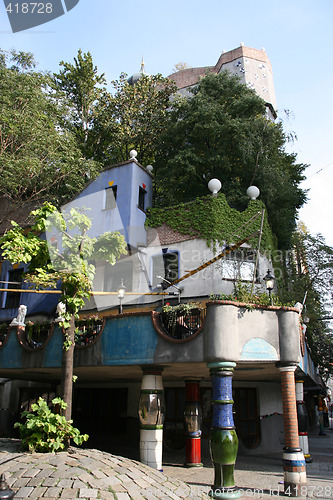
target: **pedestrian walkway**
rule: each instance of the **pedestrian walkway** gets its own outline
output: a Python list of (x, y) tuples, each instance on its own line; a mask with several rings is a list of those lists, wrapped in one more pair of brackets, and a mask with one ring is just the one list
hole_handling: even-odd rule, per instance
[[(164, 453), (163, 473), (150, 468), (134, 460), (93, 449), (71, 448), (67, 451), (54, 454), (32, 454), (20, 452), (18, 440), (0, 439), (0, 474), (4, 473), (8, 484), (15, 493), (15, 499), (62, 499), (69, 500), (73, 498), (88, 499), (149, 500), (176, 499), (206, 499), (213, 480), (213, 469), (209, 457), (203, 457), (204, 466), (200, 468), (187, 468), (183, 467), (181, 454)], [(265, 498), (283, 495), (282, 452), (268, 457), (239, 456), (237, 460), (235, 475), (235, 479), (244, 499), (250, 497)], [(314, 432), (309, 436), (310, 450), (314, 462), (307, 464), (308, 486), (301, 492), (303, 497), (314, 497), (327, 500), (333, 498), (333, 432), (327, 429), (326, 436), (320, 436)]]
[[(268, 498), (274, 496), (283, 496), (283, 488), (282, 449), (281, 452), (267, 456), (238, 456), (235, 469), (235, 482), (240, 489), (243, 497)], [(326, 436), (319, 436), (317, 432), (312, 432), (309, 437), (310, 450), (313, 461), (307, 464), (307, 475), (308, 483), (301, 493), (301, 496), (326, 499), (333, 499), (333, 432), (327, 429)], [(209, 457), (203, 457), (204, 468), (188, 469), (181, 467), (181, 461), (164, 465), (164, 473), (174, 478), (181, 479), (191, 486), (193, 491), (203, 491), (208, 492), (214, 478), (214, 471)]]

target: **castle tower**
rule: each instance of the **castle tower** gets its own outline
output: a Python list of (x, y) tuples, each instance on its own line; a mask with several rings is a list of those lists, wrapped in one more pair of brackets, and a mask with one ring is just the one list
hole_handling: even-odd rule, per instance
[(211, 66), (196, 68), (189, 68), (169, 75), (169, 78), (175, 81), (181, 95), (188, 95), (189, 88), (196, 84), (200, 78), (205, 76), (209, 72), (219, 74), (221, 71), (226, 70), (233, 74), (238, 76), (242, 82), (252, 89), (265, 101), (269, 118), (273, 120), (277, 118), (276, 107), (276, 101), (271, 63), (264, 49), (259, 50), (247, 47), (242, 44), (239, 47), (230, 51), (223, 51), (215, 66)]

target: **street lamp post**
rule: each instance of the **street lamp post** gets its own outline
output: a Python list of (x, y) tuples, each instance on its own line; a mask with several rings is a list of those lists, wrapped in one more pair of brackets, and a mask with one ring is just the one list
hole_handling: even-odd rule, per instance
[(125, 296), (126, 288), (123, 282), (123, 280), (121, 280), (121, 283), (119, 287), (118, 288), (119, 309), (119, 314), (122, 314), (123, 311), (122, 302)]
[(272, 304), (272, 298), (271, 293), (274, 287), (275, 278), (271, 273), (270, 269), (268, 269), (266, 276), (263, 278), (266, 284), (266, 289), (268, 290), (269, 294), (270, 304)]

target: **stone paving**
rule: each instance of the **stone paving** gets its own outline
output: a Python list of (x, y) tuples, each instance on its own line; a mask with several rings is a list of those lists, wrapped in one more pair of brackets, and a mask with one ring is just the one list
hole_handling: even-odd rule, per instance
[(15, 493), (15, 499), (70, 499), (75, 498), (86, 499), (151, 500), (162, 498), (169, 499), (203, 498), (207, 499), (207, 495), (201, 491), (193, 498), (191, 488), (182, 481), (165, 475), (141, 463), (105, 452), (89, 449), (70, 448), (67, 452), (63, 452), (47, 454), (37, 453), (32, 454), (19, 452), (19, 441), (0, 439), (0, 472), (5, 474), (6, 482)]
[[(19, 448), (19, 440), (0, 439), (0, 472), (5, 474), (6, 481), (15, 493), (15, 499), (62, 499), (69, 500), (73, 498), (86, 499), (116, 499), (121, 500), (204, 499), (208, 500), (208, 493), (213, 480), (213, 469), (208, 456), (203, 457), (204, 468), (183, 468), (181, 453), (171, 455), (166, 453), (163, 464), (164, 473), (157, 471), (134, 460), (93, 449), (71, 448), (65, 452), (45, 454), (35, 453), (22, 453)], [(243, 456), (238, 457), (235, 472), (235, 479), (244, 499), (251, 497), (266, 499), (283, 495), (283, 475), (281, 459), (281, 453), (265, 457)], [(307, 464), (308, 485), (301, 494), (302, 497), (314, 497), (326, 500), (333, 499), (333, 432), (328, 430), (326, 436), (319, 436), (316, 432), (309, 436), (310, 450), (313, 457), (313, 463)]]

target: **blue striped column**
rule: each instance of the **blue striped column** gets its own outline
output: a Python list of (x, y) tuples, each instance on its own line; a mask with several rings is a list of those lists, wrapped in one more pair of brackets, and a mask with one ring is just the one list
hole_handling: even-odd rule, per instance
[(212, 381), (212, 403), (213, 407), (212, 424), (209, 440), (211, 457), (214, 467), (214, 482), (209, 493), (212, 498), (217, 498), (232, 499), (241, 497), (238, 489), (235, 485), (234, 476), (234, 469), (238, 448), (238, 440), (234, 425), (233, 414), (232, 383), (232, 377), (236, 363), (232, 362), (207, 363), (210, 372)]

